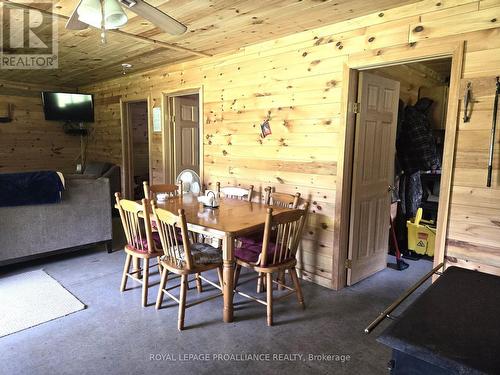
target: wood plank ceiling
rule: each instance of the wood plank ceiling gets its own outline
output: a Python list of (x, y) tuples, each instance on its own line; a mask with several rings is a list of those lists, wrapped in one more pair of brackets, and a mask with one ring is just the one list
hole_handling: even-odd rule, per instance
[[(0, 79), (40, 84), (57, 84), (68, 87), (77, 87), (122, 75), (121, 63), (132, 63), (134, 72), (152, 67), (199, 57), (199, 53), (210, 55), (234, 51), (241, 47), (329, 24), (384, 10), (392, 7), (419, 2), (415, 0), (380, 0), (376, 1), (356, 0), (150, 0), (147, 1), (188, 26), (188, 31), (180, 36), (173, 36), (162, 32), (149, 22), (127, 10), (129, 22), (117, 32), (109, 32), (107, 44), (102, 45), (100, 41), (100, 32), (94, 28), (76, 32), (63, 29), (66, 22), (79, 0), (61, 0), (54, 3), (53, 12), (58, 20), (59, 30), (59, 68), (52, 70), (0, 70)], [(167, 43), (172, 45), (181, 49), (166, 48)], [(19, 0), (4, 0), (12, 3)]]

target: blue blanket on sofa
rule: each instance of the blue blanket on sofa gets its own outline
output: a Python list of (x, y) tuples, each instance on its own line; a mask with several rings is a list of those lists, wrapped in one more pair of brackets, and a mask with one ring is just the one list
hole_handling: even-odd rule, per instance
[(63, 184), (58, 174), (54, 171), (40, 171), (38, 172), (32, 172), (5, 174), (0, 174), (0, 207), (13, 206), (31, 205), (53, 203), (57, 203), (61, 201), (61, 193), (64, 189)]

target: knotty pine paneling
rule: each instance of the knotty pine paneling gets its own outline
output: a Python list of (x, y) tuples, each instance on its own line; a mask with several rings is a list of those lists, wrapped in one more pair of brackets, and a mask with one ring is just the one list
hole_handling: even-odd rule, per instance
[[(267, 185), (275, 186), (277, 190), (292, 193), (299, 192), (313, 204), (299, 258), (303, 277), (325, 286), (339, 288), (333, 266), (338, 255), (334, 248), (335, 200), (340, 191), (335, 191), (339, 145), (345, 141), (339, 135), (342, 88), (342, 68), (350, 55), (370, 50), (367, 64), (384, 61), (385, 53), (410, 49), (423, 38), (437, 44), (467, 41), (467, 45), (462, 82), (481, 80), (481, 91), (470, 123), (458, 122), (457, 146), (446, 253), (448, 263), (500, 274), (500, 228), (498, 223), (500, 194), (499, 162), (495, 162), (494, 185), (491, 189), (485, 188), (487, 150), (494, 88), (494, 76), (499, 74), (500, 31), (498, 25), (500, 6), (497, 2), (456, 0), (438, 2), (425, 0), (418, 3), (395, 8), (242, 48), (238, 52), (171, 65), (87, 86), (82, 89), (96, 93), (97, 119), (95, 138), (89, 150), (101, 158), (119, 163), (121, 159), (119, 105), (120, 98), (148, 95), (159, 101), (163, 93), (203, 86), (204, 98), (204, 179), (206, 183), (255, 184), (257, 192)], [(274, 134), (264, 139), (259, 136), (259, 124), (268, 117)], [(152, 141), (153, 159), (161, 161), (161, 138)], [(154, 182), (162, 181), (163, 171), (156, 171)], [(417, 26), (424, 26), (420, 33), (413, 30)]]
[(45, 170), (56, 170), (70, 173), (74, 173), (80, 152), (80, 137), (67, 135), (63, 131), (62, 122), (50, 121), (45, 121), (42, 105), (40, 87), (22, 84), (0, 82), (0, 103), (7, 103), (11, 104), (13, 121), (6, 123), (0, 123), (0, 173)]
[[(400, 82), (400, 99), (407, 105), (414, 105), (417, 101), (419, 97), (420, 88), (429, 87), (443, 86), (446, 78), (426, 67), (425, 63), (413, 63), (411, 64), (407, 64), (378, 68), (371, 70), (368, 72), (387, 78), (395, 80)], [(448, 71), (451, 70), (451, 62)]]

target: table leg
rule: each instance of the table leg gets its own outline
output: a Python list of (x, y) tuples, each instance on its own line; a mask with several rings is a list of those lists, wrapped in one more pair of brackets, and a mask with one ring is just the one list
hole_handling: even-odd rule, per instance
[(226, 236), (223, 240), (223, 283), (224, 303), (223, 318), (224, 322), (228, 323), (233, 321), (233, 300), (234, 278), (234, 238), (231, 236)]

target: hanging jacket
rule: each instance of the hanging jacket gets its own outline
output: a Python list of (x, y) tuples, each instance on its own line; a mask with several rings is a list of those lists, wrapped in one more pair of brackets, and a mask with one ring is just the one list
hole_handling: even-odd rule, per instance
[(402, 120), (402, 124), (396, 144), (398, 158), (402, 168), (408, 175), (420, 170), (440, 169), (440, 163), (437, 152), (430, 119), (428, 114), (433, 102), (430, 98), (420, 98), (414, 106), (407, 106), (404, 112), (404, 116)]

